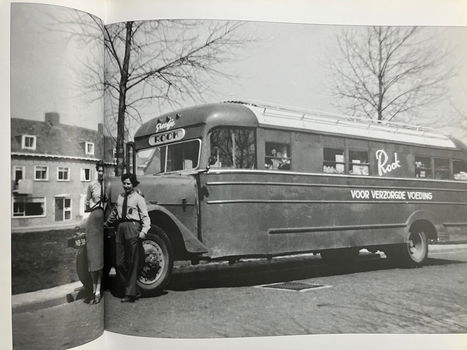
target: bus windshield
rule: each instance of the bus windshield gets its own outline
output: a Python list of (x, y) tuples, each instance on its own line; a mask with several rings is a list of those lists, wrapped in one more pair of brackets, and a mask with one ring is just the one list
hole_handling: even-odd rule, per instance
[(141, 175), (146, 175), (160, 173), (194, 169), (198, 167), (199, 153), (201, 142), (200, 140), (193, 140), (184, 142), (162, 146), (154, 148), (142, 150), (137, 152), (137, 173)]

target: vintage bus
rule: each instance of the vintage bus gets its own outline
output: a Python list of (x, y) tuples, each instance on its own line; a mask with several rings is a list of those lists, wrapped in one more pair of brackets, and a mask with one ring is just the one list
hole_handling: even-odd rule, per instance
[[(161, 290), (167, 283), (175, 260), (210, 261), (224, 259), (232, 262), (243, 257), (265, 257), (312, 252), (332, 261), (345, 261), (356, 256), (362, 247), (374, 252), (379, 250), (406, 266), (421, 266), (427, 258), (428, 243), (461, 241), (467, 238), (467, 147), (458, 141), (422, 127), (339, 116), (324, 115), (284, 107), (242, 102), (228, 102), (196, 106), (172, 112), (150, 120), (139, 128), (132, 143), (127, 145), (128, 163), (137, 174), (151, 215), (152, 229), (143, 243), (147, 258), (138, 284), (145, 291)], [(111, 198), (114, 202), (122, 186), (115, 184)]]

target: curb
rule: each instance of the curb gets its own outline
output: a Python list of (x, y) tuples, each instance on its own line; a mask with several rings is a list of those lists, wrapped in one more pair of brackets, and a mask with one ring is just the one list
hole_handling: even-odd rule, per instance
[[(72, 283), (38, 291), (14, 295), (12, 297), (12, 308), (13, 312), (30, 312), (49, 307), (72, 302), (81, 299), (83, 289), (81, 281), (77, 281)], [(429, 247), (429, 253), (437, 253), (461, 251), (467, 251), (467, 244), (431, 244)], [(203, 264), (192, 266), (191, 265), (175, 267), (174, 272), (182, 273), (195, 269), (199, 271), (210, 269), (223, 269), (230, 265), (224, 263), (220, 263), (215, 268), (212, 264)], [(306, 256), (307, 254), (287, 256), (286, 258), (300, 260), (300, 257)], [(261, 265), (261, 259), (257, 262)]]
[(82, 283), (79, 281), (72, 283), (38, 291), (19, 294), (12, 296), (12, 308), (13, 312), (29, 312), (70, 302), (71, 302), (81, 298), (80, 292), (82, 289)]

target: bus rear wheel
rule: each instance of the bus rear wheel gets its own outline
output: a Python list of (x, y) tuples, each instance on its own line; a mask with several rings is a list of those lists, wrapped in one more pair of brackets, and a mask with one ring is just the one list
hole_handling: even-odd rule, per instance
[(426, 260), (428, 253), (428, 241), (426, 235), (422, 230), (414, 229), (410, 234), (407, 243), (406, 243), (389, 248), (385, 253), (388, 258), (392, 259), (406, 267), (419, 267), (423, 265)]
[(173, 257), (171, 244), (167, 236), (163, 230), (153, 225), (151, 229), (142, 241), (142, 245), (144, 252), (144, 257), (139, 278), (137, 283), (141, 290), (146, 294), (153, 294), (162, 291), (169, 281), (173, 266)]

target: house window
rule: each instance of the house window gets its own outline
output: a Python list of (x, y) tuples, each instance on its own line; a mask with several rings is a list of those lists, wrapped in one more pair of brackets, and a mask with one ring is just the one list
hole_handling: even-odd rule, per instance
[(415, 177), (420, 178), (430, 178), (432, 177), (431, 158), (423, 157), (415, 157)]
[(81, 171), (81, 181), (83, 181), (87, 182), (91, 181), (91, 169), (89, 168), (82, 168)]
[(85, 154), (90, 155), (94, 155), (94, 143), (90, 142), (85, 142)]
[(355, 175), (369, 175), (369, 163), (368, 152), (364, 151), (349, 151), (349, 169), (350, 167), (349, 173)]
[(453, 163), (453, 177), (456, 181), (457, 180), (467, 181), (467, 165), (464, 161), (460, 160), (454, 160)]
[(269, 142), (265, 142), (265, 168), (273, 170), (290, 170), (292, 161), (291, 153), (289, 144), (281, 143)]
[(69, 168), (65, 167), (58, 167), (57, 170), (57, 180), (60, 181), (69, 181)]
[(34, 174), (34, 180), (39, 181), (47, 181), (48, 179), (48, 167), (46, 166), (35, 166)]
[(14, 175), (13, 173), (13, 178), (15, 186), (17, 186), (19, 181), (25, 178), (25, 166), (14, 166), (13, 169)]
[(450, 177), (450, 164), (449, 159), (443, 159), (437, 158), (434, 160), (435, 170), (435, 179), (449, 179)]
[(15, 196), (12, 198), (13, 204), (13, 217), (36, 217), (45, 216), (45, 197), (21, 197)]
[(345, 168), (344, 149), (324, 148), (323, 151), (323, 173), (333, 173), (342, 174), (345, 172)]
[(32, 135), (22, 135), (22, 149), (33, 150), (37, 149), (36, 148), (36, 136)]
[(64, 221), (71, 220), (71, 198), (67, 197), (56, 197), (55, 200), (55, 221)]

